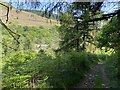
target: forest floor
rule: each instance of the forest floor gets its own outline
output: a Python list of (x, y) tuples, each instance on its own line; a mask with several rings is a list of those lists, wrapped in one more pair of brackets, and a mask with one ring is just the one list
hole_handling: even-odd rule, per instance
[(109, 85), (109, 79), (108, 79), (104, 68), (104, 64), (99, 62), (95, 67), (91, 68), (91, 69), (85, 77), (83, 81), (75, 86), (74, 88), (110, 88)]

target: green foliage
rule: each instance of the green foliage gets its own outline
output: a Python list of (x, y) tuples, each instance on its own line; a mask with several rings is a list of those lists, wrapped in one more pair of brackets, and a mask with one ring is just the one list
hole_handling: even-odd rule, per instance
[(58, 43), (59, 37), (58, 30), (57, 32), (56, 27), (50, 28), (51, 29), (44, 28), (40, 26), (39, 28), (35, 27), (21, 26), (11, 25), (8, 27), (12, 29), (10, 30), (15, 30), (15, 32), (20, 34), (20, 38), (19, 40), (20, 44), (18, 45), (14, 39), (5, 31), (7, 30), (4, 30), (4, 27), (2, 31), (3, 31), (3, 39), (2, 43), (3, 49), (3, 55), (9, 55), (9, 53), (16, 52), (18, 50), (28, 50), (35, 51), (39, 51), (40, 47), (36, 47), (36, 44), (47, 44), (51, 50), (54, 48), (58, 48)]
[(84, 52), (79, 53), (77, 52), (73, 52), (64, 54), (57, 56), (54, 58), (43, 53), (36, 54), (29, 51), (21, 51), (16, 53), (15, 53), (8, 57), (4, 58), (3, 59), (4, 64), (3, 67), (3, 87), (6, 88), (47, 88), (64, 87), (69, 87), (73, 85), (74, 85), (80, 81), (81, 81), (85, 74), (90, 68), (92, 65), (96, 64), (97, 57), (96, 56), (96, 55)]
[(106, 47), (110, 48), (117, 49), (119, 48), (120, 42), (119, 34), (120, 32), (119, 33), (120, 29), (119, 22), (117, 17), (114, 17), (111, 22), (110, 22), (106, 25), (103, 26), (102, 31), (101, 33), (100, 31), (100, 33), (97, 40), (98, 40), (98, 47)]
[[(101, 47), (110, 48), (114, 49), (114, 50), (116, 53), (116, 57), (117, 61), (116, 59), (118, 71), (118, 76), (117, 76), (119, 80), (120, 81), (120, 69), (119, 71), (120, 67), (120, 37), (119, 39), (120, 33), (120, 24), (119, 26), (120, 20), (120, 16), (119, 18), (120, 15), (119, 15), (116, 17), (112, 18), (112, 21), (110, 22), (102, 28), (102, 31), (98, 37), (97, 41), (98, 39), (98, 45), (97, 43), (98, 47)], [(119, 81), (119, 85), (120, 83)]]
[(118, 62), (117, 64), (117, 54), (112, 54), (112, 55), (107, 57), (107, 61), (105, 65), (105, 70), (110, 81), (110, 85), (111, 87), (115, 87), (119, 85), (118, 82), (117, 75), (118, 77), (118, 70), (119, 70), (117, 66)]
[(61, 38), (60, 47), (63, 51), (70, 51), (72, 50), (77, 51), (81, 51), (86, 49), (88, 43), (92, 43), (94, 42), (93, 37), (91, 34), (92, 31), (96, 29), (95, 28), (92, 24), (88, 23), (88, 20), (92, 18), (93, 16), (92, 10), (89, 9), (90, 3), (78, 2), (74, 2), (74, 3), (70, 5), (67, 9), (67, 12), (66, 13), (62, 13), (60, 19), (61, 26), (60, 26), (59, 30)]
[(29, 64), (31, 61), (32, 60), (34, 59), (34, 54), (28, 51), (26, 51), (23, 55), (23, 52), (19, 52), (14, 54), (14, 55), (11, 56), (13, 57), (5, 57), (7, 58), (3, 59), (3, 63), (5, 64), (3, 68), (3, 77), (4, 75), (3, 80), (3, 85), (4, 83), (3, 87), (7, 87), (6, 86), (10, 88), (13, 87), (17, 87), (21, 88), (22, 87), (26, 88), (28, 85), (28, 83), (27, 82), (30, 77), (30, 74), (26, 72), (28, 72), (28, 69), (26, 68), (27, 64)]

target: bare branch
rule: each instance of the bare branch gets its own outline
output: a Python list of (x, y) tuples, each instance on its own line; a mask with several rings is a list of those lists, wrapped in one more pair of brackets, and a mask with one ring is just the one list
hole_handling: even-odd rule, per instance
[(1, 5), (7, 8), (7, 12), (5, 16), (7, 17), (6, 22), (8, 21), (9, 9), (10, 8), (6, 5), (0, 2), (0, 6)]
[(103, 20), (107, 19), (111, 17), (113, 17), (118, 14), (120, 13), (120, 10), (116, 10), (118, 11), (113, 12), (115, 13), (103, 14), (102, 17), (98, 18), (96, 18), (88, 20), (88, 22), (100, 21)]
[[(3, 23), (1, 19), (0, 18), (0, 23), (9, 33), (14, 39), (15, 40), (16, 40), (19, 45), (20, 42), (18, 40), (20, 36), (20, 35), (14, 32), (10, 29)], [(16, 38), (13, 34), (17, 35), (19, 37)]]
[[(20, 35), (14, 32), (10, 29), (3, 23), (1, 19), (0, 18), (0, 23), (9, 33), (14, 39), (15, 40), (16, 40), (18, 44), (21, 43), (17, 40), (19, 40)], [(7, 8), (7, 12), (5, 16), (7, 16), (6, 23), (8, 20), (9, 10), (9, 6), (6, 5), (0, 2), (0, 6), (1, 5)], [(14, 36), (15, 34), (17, 37), (17, 38)], [(13, 34), (14, 34), (14, 35), (13, 36)]]

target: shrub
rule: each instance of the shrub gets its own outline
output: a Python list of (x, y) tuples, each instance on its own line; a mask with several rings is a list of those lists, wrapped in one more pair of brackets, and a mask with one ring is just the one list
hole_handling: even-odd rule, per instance
[(22, 52), (18, 52), (12, 55), (11, 57), (3, 58), (4, 65), (3, 66), (3, 87), (9, 87), (9, 88), (14, 87), (23, 88), (21, 87), (25, 88), (29, 85), (28, 84), (27, 82), (31, 76), (30, 75), (27, 70), (28, 70), (27, 65), (33, 60), (35, 55), (32, 53), (28, 51), (26, 51), (25, 53), (24, 51), (24, 55)]
[[(51, 61), (47, 63), (48, 68), (46, 68), (47, 76), (49, 77), (48, 80), (48, 81), (52, 86), (57, 87), (69, 87), (77, 83), (81, 80), (82, 80), (82, 79), (87, 71), (88, 71), (90, 67), (93, 63), (95, 60), (96, 59), (97, 61), (97, 57), (95, 57), (95, 55), (89, 53), (84, 52), (80, 53), (76, 52), (71, 52), (73, 53), (67, 53), (60, 56), (58, 56), (54, 59)], [(91, 56), (91, 57), (87, 58), (87, 56)], [(90, 55), (94, 55), (92, 56)]]
[(42, 53), (38, 54), (33, 53), (29, 51), (25, 51), (23, 54), (23, 52), (19, 52), (12, 55), (12, 57), (8, 57), (7, 59), (4, 59), (5, 65), (4, 63), (3, 70), (3, 74), (4, 78), (3, 79), (3, 83), (4, 87), (11, 88), (46, 88), (65, 87), (69, 87), (81, 81), (87, 71), (88, 71), (92, 64), (94, 64), (95, 60), (97, 60), (97, 59), (96, 55), (84, 52), (79, 53), (77, 52), (73, 52), (64, 54), (57, 56), (54, 58), (45, 54)]

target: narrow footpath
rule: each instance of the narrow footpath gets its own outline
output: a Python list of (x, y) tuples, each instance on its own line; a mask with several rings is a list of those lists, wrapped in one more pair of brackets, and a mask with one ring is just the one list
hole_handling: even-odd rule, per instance
[[(104, 69), (104, 64), (102, 63), (98, 63), (96, 66), (91, 69), (85, 77), (83, 81), (84, 82), (82, 82), (77, 85), (73, 87), (75, 88), (109, 88), (109, 79), (108, 79)], [(100, 85), (95, 85), (98, 84)]]

